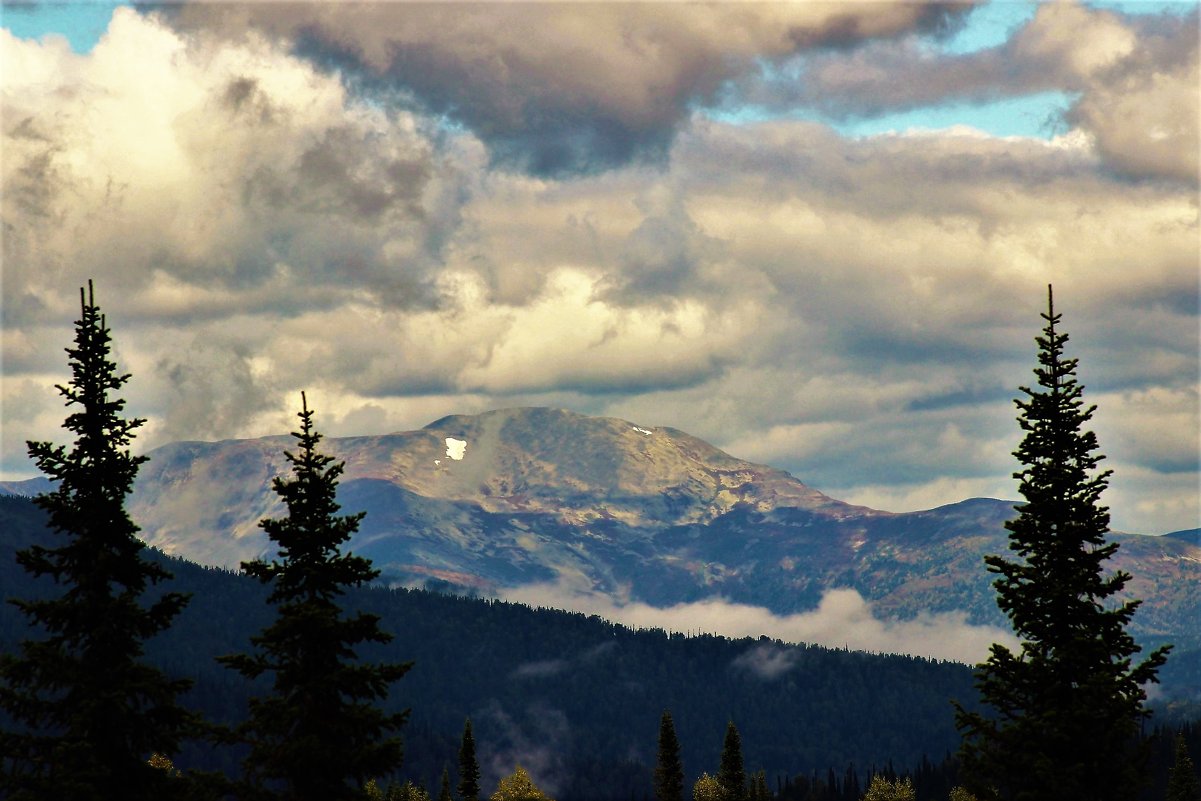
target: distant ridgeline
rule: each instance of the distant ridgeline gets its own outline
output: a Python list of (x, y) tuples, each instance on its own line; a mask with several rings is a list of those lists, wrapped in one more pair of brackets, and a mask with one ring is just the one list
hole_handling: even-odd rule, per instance
[[(976, 703), (969, 667), (907, 656), (884, 656), (759, 640), (637, 631), (580, 614), (410, 590), (365, 589), (349, 603), (380, 615), (394, 642), (362, 656), (369, 659), (415, 660), (415, 667), (397, 687), (391, 704), (413, 709), (405, 731), (405, 776), (435, 791), (444, 765), (454, 769), (464, 718), (471, 717), (486, 789), (521, 763), (553, 797), (565, 801), (649, 798), (660, 712), (672, 710), (689, 781), (717, 766), (727, 720), (739, 727), (748, 770), (765, 769), (774, 791), (778, 777), (843, 776), (846, 769), (894, 768), (899, 771), (940, 762), (960, 744), (949, 699)], [(241, 676), (216, 664), (213, 657), (245, 649), (250, 636), (270, 621), (262, 586), (238, 575), (155, 554), (176, 575), (171, 588), (194, 596), (173, 627), (149, 644), (152, 659), (169, 673), (196, 681), (187, 702), (213, 721), (239, 720), (251, 689)], [(49, 540), (42, 512), (26, 499), (0, 496), (0, 586), (5, 596), (31, 598), (47, 592), (50, 582), (33, 580), (13, 561), (14, 550)], [(239, 755), (195, 743), (176, 759), (177, 766), (236, 770)], [(0, 604), (0, 651), (31, 635), (23, 618), (12, 605)], [(1164, 673), (1167, 680), (1197, 681), (1196, 656), (1179, 655)]]

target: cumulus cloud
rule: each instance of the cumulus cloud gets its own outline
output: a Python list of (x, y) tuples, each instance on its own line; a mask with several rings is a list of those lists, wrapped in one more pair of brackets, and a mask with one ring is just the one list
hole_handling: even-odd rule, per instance
[(236, 37), (251, 29), (298, 44), (298, 50), (315, 60), (361, 76), (377, 90), (411, 94), (423, 108), (462, 121), (489, 145), (495, 161), (521, 166), (536, 174), (559, 174), (613, 167), (639, 158), (662, 158), (695, 105), (713, 102), (728, 80), (804, 49), (849, 46), (872, 38), (946, 29), (968, 6), (962, 3), (866, 5), (838, 3), (677, 5), (673, 4), (586, 4), (552, 5), (525, 3), (456, 5), (380, 3), (348, 7), (323, 4), (228, 4), (190, 3), (168, 9), (172, 22), (185, 30), (203, 30)]
[(1200, 141), (1198, 126), (1198, 12), (1133, 17), (1072, 2), (1041, 3), (1031, 20), (1001, 45), (965, 54), (942, 54), (929, 40), (913, 36), (869, 43), (851, 53), (827, 52), (801, 56), (766, 74), (745, 76), (740, 91), (731, 95), (732, 104), (749, 102), (774, 109), (812, 108), (835, 120), (855, 119), (952, 102), (985, 103), (999, 99), (1051, 91), (1065, 93), (1074, 99), (1064, 120), (1047, 119), (1048, 127), (1075, 127), (1095, 138), (1099, 155), (1121, 175), (1138, 178), (1168, 179), (1196, 184)]
[[(1014, 647), (1016, 641), (1011, 634), (995, 627), (970, 625), (964, 612), (923, 614), (911, 620), (890, 620), (877, 618), (870, 603), (852, 588), (826, 591), (817, 609), (799, 614), (777, 615), (764, 608), (731, 602), (718, 598), (660, 608), (639, 602), (624, 603), (602, 594), (572, 586), (570, 582), (522, 586), (504, 591), (505, 599), (534, 606), (562, 608), (600, 616), (636, 628), (654, 628), (682, 632), (708, 632), (735, 638), (766, 636), (783, 641), (885, 653), (901, 653), (971, 663), (982, 661), (994, 641)], [(733, 667), (752, 671), (765, 679), (777, 678), (792, 667), (793, 659), (788, 652), (757, 647), (740, 657)]]
[[(201, 31), (221, 21), (173, 22), (119, 8), (105, 37), (90, 55), (73, 54), (61, 40), (27, 41), (0, 32), (4, 101), (3, 463), (7, 476), (28, 475), (22, 439), (55, 436), (62, 414), (51, 386), (62, 379), (78, 287), (92, 276), (115, 333), (133, 414), (150, 418), (145, 440), (278, 434), (291, 429), (297, 392), (307, 388), (331, 434), (365, 434), (419, 427), (441, 416), (523, 404), (560, 406), (686, 430), (743, 457), (783, 467), (817, 488), (876, 505), (933, 506), (971, 494), (1005, 494), (1017, 435), (1010, 399), (1029, 376), (1046, 284), (1053, 281), (1091, 401), (1100, 403), (1101, 447), (1121, 470), (1110, 493), (1116, 528), (1160, 532), (1196, 524), (1196, 468), (1187, 457), (1196, 429), (1198, 253), (1196, 193), (1176, 180), (1134, 180), (1115, 166), (1121, 148), (1155, 159), (1163, 176), (1184, 149), (1166, 121), (1163, 152), (1101, 136), (1102, 118), (1049, 140), (993, 137), (967, 129), (850, 139), (813, 122), (719, 123), (694, 112), (679, 126), (673, 103), (692, 92), (686, 79), (643, 97), (630, 88), (655, 73), (638, 59), (663, 58), (667, 77), (693, 41), (707, 65), (722, 48), (703, 26), (717, 24), (738, 54), (783, 54), (838, 39), (831, 8), (843, 9), (846, 43), (909, 31), (927, 6), (722, 6), (678, 20), (668, 6), (616, 5), (601, 30), (660, 12), (673, 22), (659, 49), (626, 50), (600, 35), (577, 55), (558, 53), (566, 83), (538, 84), (555, 70), (533, 41), (569, 24), (557, 5), (527, 48), (506, 25), (534, 7), (498, 5), (494, 32), (469, 14), (481, 60), (515, 69), (464, 85), (473, 98), (490, 79), (503, 84), (492, 104), (596, 102), (594, 120), (660, 106), (667, 116), (647, 127), (672, 131), (665, 161), (552, 178), (495, 167), (488, 150), (506, 136), (537, 132), (454, 126), (390, 95), (362, 95), (347, 86), (368, 73), (396, 84), (388, 37), (403, 37), (411, 60), (427, 35), (432, 67), (471, 60), (449, 30), (421, 33), (437, 6), (373, 5), (364, 18), (333, 14), (331, 5), (201, 4), (183, 14), (246, 16), (252, 24), (220, 37)], [(1171, 96), (1126, 79), (1195, 70), (1196, 47), (1181, 33), (1180, 16), (1143, 22), (1075, 6), (1046, 10), (988, 59), (1026, 49), (1052, 72), (1076, 71), (1082, 111), (1109, 85), (1113, 101), (1154, 105), (1137, 118), (1157, 121)], [(634, 70), (611, 96), (574, 90), (591, 52)], [(811, 68), (875, 56), (882, 46), (860, 45), (810, 53)], [(338, 74), (319, 58), (343, 27), (353, 68)], [(814, 30), (767, 25), (760, 14), (812, 15)], [(1076, 25), (1099, 50), (1077, 50), (1055, 29)], [(319, 40), (301, 53), (286, 38), (303, 27)], [(901, 96), (924, 80), (901, 70), (891, 89)], [(396, 30), (354, 31), (403, 16)], [(45, 405), (36, 409), (28, 382), (44, 386)], [(478, 121), (501, 113), (484, 103)]]
[(6, 277), (25, 297), (4, 296), (6, 321), (64, 310), (64, 289), (99, 271), (108, 275), (107, 288), (147, 315), (162, 307), (176, 319), (186, 310), (199, 318), (235, 308), (287, 312), (297, 304), (363, 290), (397, 303), (429, 302), (423, 293), (437, 233), (440, 194), (459, 190), (411, 115), (353, 101), (339, 81), (259, 40), (214, 48), (181, 36), (130, 9), (117, 9), (106, 35), (89, 55), (72, 54), (62, 40), (28, 41), (0, 32), (5, 65), (4, 253)]

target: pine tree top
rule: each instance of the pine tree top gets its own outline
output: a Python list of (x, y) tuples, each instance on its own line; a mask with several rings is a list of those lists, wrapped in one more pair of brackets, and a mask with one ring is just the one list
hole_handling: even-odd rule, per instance
[(1136, 666), (1132, 658), (1142, 650), (1126, 629), (1140, 602), (1117, 599), (1131, 576), (1121, 571), (1106, 573), (1105, 562), (1119, 547), (1107, 539), (1109, 511), (1098, 502), (1111, 473), (1097, 470), (1101, 459), (1095, 434), (1085, 428), (1096, 408), (1083, 403), (1083, 388), (1076, 379), (1077, 361), (1064, 355), (1068, 335), (1060, 330), (1051, 287), (1038, 346), (1037, 388), (1019, 387), (1025, 397), (1016, 400), (1023, 439), (1014, 454), (1022, 468), (1014, 474), (1025, 502), (1016, 507), (1017, 516), (1008, 522), (1010, 556), (985, 556), (986, 568), (996, 576), (997, 603), (1021, 641), (1019, 653), (994, 643), (988, 660), (976, 668), (976, 685), (993, 714), (969, 713), (958, 706), (957, 723), (965, 733), (964, 766), (976, 789), (1001, 788), (1007, 796), (1036, 801), (1067, 798), (1122, 801), (1137, 795), (1139, 756), (1131, 750), (1140, 720), (1149, 714), (1143, 707), (1146, 684), (1154, 682), (1168, 650), (1161, 648)]
[(66, 796), (144, 799), (161, 797), (164, 772), (149, 765), (145, 757), (152, 752), (175, 753), (182, 739), (196, 731), (197, 719), (176, 703), (190, 681), (171, 679), (143, 662), (143, 641), (166, 628), (187, 602), (186, 595), (167, 592), (144, 607), (142, 597), (148, 586), (171, 577), (166, 570), (142, 557), (144, 546), (124, 506), (139, 467), (147, 458), (129, 453), (133, 432), (145, 421), (123, 417), (125, 400), (115, 394), (129, 379), (111, 359), (111, 335), (90, 284), (80, 291), (81, 313), (75, 324), (75, 345), (67, 349), (72, 379), (57, 388), (69, 410), (63, 426), (76, 436), (70, 449), (47, 442), (28, 442), (28, 450), (40, 470), (54, 482), (53, 490), (34, 499), (48, 513), (50, 527), (62, 537), (60, 547), (33, 546), (18, 553), (17, 561), (33, 576), (51, 575), (62, 594), (37, 601), (13, 601), (46, 638), (22, 643), (19, 653), (0, 658), (0, 705), (28, 729), (0, 735), (0, 751), (10, 760), (0, 768), (14, 771), (0, 795), (25, 791), (36, 797)]

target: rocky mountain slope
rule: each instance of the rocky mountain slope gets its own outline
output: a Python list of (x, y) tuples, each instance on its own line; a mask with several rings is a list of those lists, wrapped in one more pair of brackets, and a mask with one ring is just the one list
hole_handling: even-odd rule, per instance
[[(418, 431), (372, 436), (326, 439), (324, 450), (347, 464), (338, 495), (346, 511), (367, 511), (353, 550), (371, 558), (391, 582), (452, 587), (486, 594), (536, 582), (559, 582), (622, 599), (664, 606), (718, 596), (784, 613), (812, 610), (828, 589), (853, 587), (871, 602), (877, 614), (905, 620), (927, 612), (964, 611), (974, 623), (1002, 623), (981, 557), (1006, 550), (1003, 522), (1013, 514), (1011, 501), (975, 499), (923, 512), (895, 514), (849, 505), (823, 495), (782, 470), (740, 460), (680, 431), (544, 408), (525, 408), (443, 418)], [(155, 449), (140, 474), (129, 508), (149, 544), (204, 564), (230, 566), (263, 553), (268, 544), (257, 521), (280, 511), (269, 482), (287, 468), (283, 453), (294, 440), (281, 436), (252, 440), (176, 443)], [(1194, 531), (1167, 536), (1113, 535), (1123, 544), (1112, 566), (1132, 573), (1129, 592), (1145, 601), (1134, 623), (1137, 635), (1149, 642), (1171, 639), (1190, 649), (1201, 646), (1201, 547)]]

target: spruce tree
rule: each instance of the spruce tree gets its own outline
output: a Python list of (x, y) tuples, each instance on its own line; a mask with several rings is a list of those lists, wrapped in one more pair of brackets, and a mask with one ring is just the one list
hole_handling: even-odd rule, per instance
[(725, 801), (746, 801), (747, 793), (746, 778), (742, 753), (740, 736), (733, 722), (729, 721), (727, 726), (724, 741), (719, 772), (716, 777), (722, 788)]
[(1166, 794), (1166, 801), (1201, 801), (1201, 785), (1193, 762), (1188, 752), (1187, 746), (1183, 735), (1178, 735), (1175, 742), (1175, 753), (1174, 762), (1170, 770)]
[(18, 553), (18, 561), (31, 575), (51, 577), (59, 593), (46, 599), (13, 601), (46, 638), (22, 642), (19, 652), (0, 659), (0, 705), (19, 726), (0, 735), (0, 752), (4, 757), (0, 797), (19, 799), (161, 799), (184, 785), (147, 761), (153, 753), (171, 755), (197, 722), (176, 700), (191, 682), (169, 678), (143, 661), (144, 641), (167, 628), (186, 603), (185, 595), (159, 592), (154, 600), (144, 598), (151, 586), (170, 578), (169, 572), (143, 558), (143, 545), (123, 505), (145, 456), (132, 456), (128, 448), (142, 419), (123, 417), (124, 400), (114, 395), (128, 380), (111, 359), (111, 335), (89, 282), (86, 296), (81, 288), (81, 318), (75, 322), (75, 346), (67, 349), (72, 376), (68, 384), (57, 388), (71, 409), (63, 426), (76, 436), (71, 449), (46, 442), (28, 442), (29, 454), (56, 487), (35, 499), (63, 544), (50, 548), (35, 545)]
[(654, 777), (655, 801), (683, 801), (684, 775), (680, 755), (680, 745), (675, 732), (673, 720), (669, 710), (662, 713), (658, 740), (658, 754)]
[(1160, 648), (1135, 667), (1131, 658), (1141, 650), (1126, 629), (1140, 602), (1116, 600), (1130, 576), (1120, 571), (1105, 575), (1104, 564), (1119, 546), (1106, 540), (1110, 515), (1098, 502), (1110, 474), (1096, 471), (1101, 458), (1095, 433), (1083, 429), (1096, 407), (1085, 407), (1076, 374), (1077, 361), (1063, 355), (1068, 336), (1060, 330), (1050, 291), (1043, 335), (1038, 338), (1037, 390), (1020, 387), (1026, 398), (1016, 400), (1024, 437), (1015, 455), (1023, 467), (1016, 474), (1025, 503), (1016, 507), (1018, 517), (1006, 523), (1013, 558), (986, 556), (987, 569), (996, 575), (997, 604), (1008, 617), (1022, 644), (1017, 654), (995, 643), (988, 659), (976, 668), (976, 686), (990, 714), (970, 713), (958, 706), (957, 724), (964, 734), (963, 764), (974, 791), (1016, 801), (1128, 801), (1139, 794), (1142, 760), (1137, 742), (1147, 683), (1155, 681), (1168, 649)]
[(438, 796), (438, 801), (453, 801), (450, 786), (449, 772), (448, 767), (445, 766), (441, 777), (440, 788)]
[(268, 601), (278, 609), (275, 622), (251, 640), (256, 652), (222, 657), (220, 661), (251, 679), (266, 673), (273, 677), (273, 694), (251, 700), (248, 720), (237, 731), (251, 746), (243, 767), (248, 784), (260, 791), (295, 801), (333, 801), (364, 798), (363, 784), (369, 777), (390, 774), (402, 761), (402, 745), (397, 733), (409, 713), (385, 714), (376, 704), (387, 697), (390, 686), (406, 673), (411, 664), (374, 664), (359, 662), (355, 648), (363, 643), (388, 643), (393, 637), (380, 629), (378, 616), (362, 613), (346, 616), (338, 601), (347, 588), (361, 586), (379, 576), (368, 559), (340, 551), (357, 528), (364, 514), (337, 516), (336, 489), (345, 465), (317, 451), (321, 435), (314, 430), (313, 415), (302, 392), (301, 428), (293, 434), (299, 444), (298, 454), (284, 453), (293, 470), (291, 478), (276, 477), (272, 486), (286, 506), (287, 516), (259, 522), (279, 550), (276, 560), (243, 562), (243, 571), (272, 588)]
[(478, 801), (480, 790), (479, 784), (480, 772), (476, 756), (471, 722), (469, 717), (465, 722), (459, 753), (459, 780), (457, 786), (457, 790), (460, 801)]

